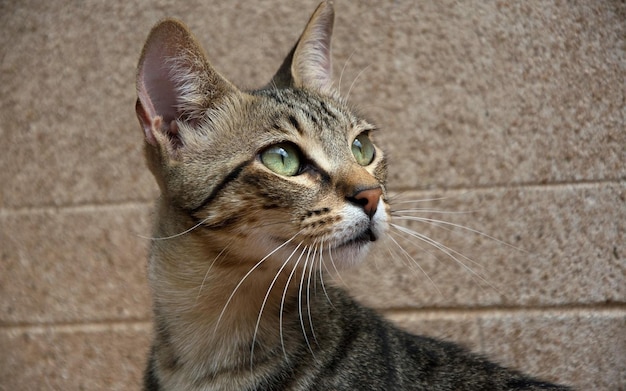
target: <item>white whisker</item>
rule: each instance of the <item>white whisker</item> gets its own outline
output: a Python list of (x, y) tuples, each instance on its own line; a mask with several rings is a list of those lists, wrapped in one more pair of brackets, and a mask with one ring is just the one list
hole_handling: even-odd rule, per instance
[[(142, 239), (154, 241), (169, 240), (177, 238), (185, 235), (189, 233), (198, 228), (208, 221), (208, 218), (205, 218), (200, 221), (191, 227), (183, 231), (176, 234), (164, 237), (150, 237), (138, 234), (136, 236)], [(264, 223), (257, 226), (258, 227), (265, 227), (270, 225), (279, 224), (284, 224), (284, 222), (280, 221), (279, 222), (269, 223)]]
[(413, 212), (417, 213), (421, 213), (444, 214), (471, 214), (476, 212), (474, 211), (450, 211), (434, 209), (426, 208), (413, 208), (411, 209), (404, 209), (392, 210), (391, 213), (392, 216), (398, 216), (403, 217), (398, 213), (409, 213)]
[(323, 260), (323, 254), (322, 256), (323, 248), (323, 239), (320, 244), (320, 248), (319, 263), (320, 263), (319, 270), (319, 276), (321, 285), (326, 298), (329, 304), (334, 308), (334, 306), (330, 298), (326, 289), (323, 277), (323, 273), (322, 268), (326, 268), (325, 262)]
[(349, 98), (352, 90), (355, 84), (358, 79), (370, 66), (371, 65), (368, 65), (360, 71), (355, 78), (351, 84), (347, 94), (346, 93), (345, 101), (349, 101)]
[(402, 215), (394, 215), (393, 217), (400, 220), (408, 220), (412, 221), (429, 223), (434, 226), (444, 229), (446, 228), (439, 226), (443, 225), (452, 227), (468, 231), (478, 235), (489, 239), (513, 249), (526, 253), (527, 251), (523, 249), (504, 241), (480, 231), (463, 225), (445, 221), (443, 220), (422, 217)]
[[(448, 246), (444, 246), (442, 243), (438, 242), (424, 234), (419, 233), (407, 227), (398, 225), (397, 227), (392, 227), (400, 231), (400, 228), (406, 230), (405, 234), (413, 233), (422, 237), (420, 240), (427, 243), (432, 246), (433, 242), (441, 245), (461, 256), (467, 259), (471, 263), (475, 266), (480, 268), (484, 268), (484, 266), (459, 252), (454, 250)], [(418, 247), (432, 256), (439, 261), (439, 258), (429, 251), (419, 246), (412, 241), (411, 244)], [(428, 223), (436, 227), (450, 232), (454, 232), (452, 229), (444, 226), (438, 226), (434, 223)], [(433, 241), (428, 243), (424, 238)]]
[(298, 235), (303, 231), (301, 230), (295, 234), (289, 239), (266, 255), (249, 270), (239, 282), (233, 290), (219, 315), (218, 319), (215, 326), (214, 332), (216, 332), (219, 324), (227, 308), (235, 294), (240, 287), (247, 278), (266, 260), (275, 253), (288, 244)]
[(331, 261), (331, 265), (332, 265), (335, 272), (335, 276), (338, 278), (342, 285), (346, 286), (347, 285), (344, 280), (343, 280), (339, 271), (334, 261), (332, 254), (332, 248), (330, 242), (328, 246), (329, 257)]
[(305, 252), (308, 250), (309, 246), (305, 246), (302, 250), (291, 271), (286, 282), (281, 299), (281, 302), (279, 314), (279, 331), (283, 353), (285, 358), (287, 359), (287, 355), (284, 343), (283, 328), (283, 318), (284, 306), (288, 289), (293, 276)]
[(137, 235), (139, 238), (154, 241), (169, 240), (177, 238), (189, 233), (199, 227), (207, 221), (209, 219), (204, 219), (199, 222), (191, 227), (179, 233), (170, 236), (162, 237), (148, 237), (141, 235)]
[(205, 284), (206, 280), (208, 277), (210, 271), (216, 262), (227, 250), (234, 241), (234, 238), (229, 244), (222, 249), (210, 264), (208, 267), (201, 284), (198, 290), (198, 293), (196, 297), (196, 304), (198, 301)]
[(388, 236), (398, 247), (406, 258), (407, 260), (412, 261), (413, 264), (418, 267), (420, 271), (424, 274), (431, 283), (433, 285), (440, 295), (442, 295), (441, 291), (437, 285), (431, 278), (427, 272), (422, 268), (418, 261), (405, 250), (392, 236)]
[(259, 312), (255, 326), (251, 347), (250, 358), (250, 363), (252, 368), (253, 362), (253, 358), (254, 348), (259, 327), (262, 315), (270, 293), (281, 273), (287, 265), (295, 253), (302, 244), (303, 243), (299, 243), (283, 263), (275, 275), (269, 286), (265, 295), (261, 306)]
[[(418, 203), (429, 202), (442, 201), (454, 198), (455, 198), (459, 197), (457, 196), (453, 197), (438, 197), (421, 199), (413, 200), (405, 200), (399, 201), (393, 200), (392, 204), (394, 205), (405, 204), (414, 204)], [(393, 196), (392, 199), (397, 197), (398, 196)]]
[[(482, 266), (473, 260), (453, 249), (438, 242), (423, 234), (418, 233), (405, 227), (395, 224), (391, 224), (392, 227), (405, 234), (422, 241), (436, 248), (458, 264), (471, 274), (489, 286), (497, 292), (500, 290), (473, 269), (468, 266), (457, 257), (460, 257), (475, 265), (482, 267)], [(479, 284), (481, 288), (483, 287)]]
[(313, 272), (313, 268), (315, 265), (315, 261), (317, 253), (317, 248), (314, 243), (311, 247), (315, 246), (313, 249), (313, 253), (307, 279), (307, 290), (306, 295), (307, 309), (309, 324), (311, 329), (311, 333), (316, 344), (319, 347), (316, 336), (314, 330), (311, 313), (310, 297), (310, 293), (311, 279), (314, 274)]
[(343, 75), (346, 68), (353, 55), (356, 53), (356, 49), (352, 51), (352, 52), (347, 59), (344, 64), (340, 73), (340, 75), (338, 81), (338, 95), (341, 96), (341, 92), (342, 82)]
[(303, 268), (302, 276), (300, 282), (298, 294), (298, 310), (301, 327), (306, 344), (314, 359), (315, 359), (315, 355), (311, 346), (309, 339), (307, 335), (306, 328), (304, 322), (302, 310), (302, 293), (304, 282), (304, 278), (306, 274), (306, 271), (310, 257), (311, 253), (311, 248), (309, 248), (305, 261)]

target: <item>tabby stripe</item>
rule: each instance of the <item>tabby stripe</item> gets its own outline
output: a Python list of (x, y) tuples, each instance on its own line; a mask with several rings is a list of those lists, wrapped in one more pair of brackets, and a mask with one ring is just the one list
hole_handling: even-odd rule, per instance
[[(324, 101), (320, 101), (306, 92), (299, 90), (262, 90), (256, 92), (272, 99), (281, 106), (285, 106), (289, 111), (302, 113), (312, 123), (317, 126), (324, 126), (322, 124), (341, 120), (346, 114)], [(299, 132), (299, 127), (295, 125), (291, 118), (289, 118), (290, 121)]]
[(311, 106), (307, 104), (303, 104), (300, 102), (285, 102), (284, 105), (288, 107), (292, 111), (299, 111), (307, 117), (309, 121), (313, 123), (314, 125), (319, 126), (320, 118), (314, 114), (316, 113)]
[(288, 118), (292, 126), (297, 130), (300, 135), (303, 135), (304, 132), (299, 122), (295, 116), (291, 115), (290, 114)]
[(324, 101), (320, 101), (319, 103), (322, 109), (326, 112), (327, 116), (331, 117), (332, 119), (337, 120), (339, 119), (336, 113), (334, 113), (328, 105)]
[[(319, 125), (320, 121), (319, 116), (314, 115), (315, 112), (320, 113), (319, 106), (315, 100), (309, 99), (311, 98), (300, 91), (288, 91), (297, 97), (296, 101), (291, 97), (284, 96), (287, 91), (262, 91), (271, 93), (264, 95), (271, 98), (281, 105), (286, 107), (292, 111), (298, 111), (302, 113), (315, 125)], [(313, 107), (317, 105), (318, 107)]]
[(204, 208), (213, 201), (218, 194), (228, 183), (236, 179), (241, 173), (246, 166), (251, 163), (252, 159), (239, 163), (229, 174), (227, 174), (224, 178), (219, 184), (215, 186), (213, 190), (205, 200), (197, 207), (188, 212), (193, 216)]

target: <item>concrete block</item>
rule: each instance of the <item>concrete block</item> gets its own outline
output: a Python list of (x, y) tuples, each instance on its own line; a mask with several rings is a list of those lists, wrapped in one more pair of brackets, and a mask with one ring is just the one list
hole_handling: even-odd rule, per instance
[(95, 321), (122, 319), (146, 319), (150, 316), (151, 305), (145, 276), (148, 240), (142, 239), (138, 235), (149, 237), (149, 207), (142, 205), (118, 206), (36, 211), (27, 213), (0, 213), (0, 323), (8, 324)]
[[(626, 139), (624, 129), (623, 48), (626, 27), (622, 24), (624, 7), (615, 3), (574, 3), (565, 8), (553, 3), (540, 6), (511, 3), (398, 2), (386, 4), (388, 21), (381, 30), (388, 35), (383, 48), (375, 58), (370, 52), (367, 61), (378, 64), (374, 71), (364, 73), (353, 92), (355, 99), (366, 107), (384, 130), (381, 143), (387, 146), (391, 160), (390, 184), (397, 189), (455, 188), (504, 184), (540, 183), (625, 178), (626, 167), (622, 164)], [(368, 23), (356, 28), (357, 33), (372, 28)]]
[(148, 350), (151, 327), (148, 323), (130, 323), (128, 324), (106, 325), (72, 326), (34, 328), (0, 329), (0, 389), (7, 390), (139, 390)]
[(579, 390), (623, 390), (626, 386), (626, 312), (622, 310), (599, 312), (580, 310), (561, 313), (540, 314), (524, 313), (501, 316), (491, 316), (481, 319), (481, 326), (484, 337), (485, 353), (500, 360), (505, 365), (524, 369), (555, 381), (566, 383)]
[(131, 32), (135, 25), (123, 2), (103, 7), (92, 4), (94, 8), (73, 5), (31, 2), (11, 4), (1, 15), (2, 35), (5, 39), (0, 76), (0, 94), (3, 98), (0, 132), (7, 147), (0, 162), (0, 207), (80, 204), (111, 201), (117, 202), (153, 197), (156, 186), (143, 162), (141, 130), (134, 116), (134, 74), (141, 44)]

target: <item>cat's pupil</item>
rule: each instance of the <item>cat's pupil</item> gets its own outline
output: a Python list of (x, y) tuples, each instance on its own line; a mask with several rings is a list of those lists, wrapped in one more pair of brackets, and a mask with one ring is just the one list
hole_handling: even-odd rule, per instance
[(366, 133), (362, 133), (353, 140), (352, 147), (352, 152), (356, 160), (360, 165), (365, 166), (370, 164), (374, 159), (375, 153), (375, 149), (372, 143)]
[(281, 144), (274, 145), (264, 150), (260, 155), (262, 163), (269, 169), (277, 174), (285, 176), (293, 176), (299, 174), (301, 162), (299, 150), (294, 145), (286, 143), (279, 143)]

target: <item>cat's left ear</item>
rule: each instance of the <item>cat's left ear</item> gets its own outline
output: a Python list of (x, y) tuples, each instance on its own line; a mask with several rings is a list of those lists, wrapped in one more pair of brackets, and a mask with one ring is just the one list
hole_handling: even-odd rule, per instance
[(208, 109), (219, 107), (226, 96), (239, 93), (238, 89), (215, 71), (207, 59), (206, 55), (186, 26), (180, 21), (168, 19), (159, 23), (152, 29), (144, 46), (138, 66), (136, 84), (138, 97), (136, 105), (136, 112), (145, 133), (145, 140), (150, 146), (164, 148), (171, 151), (184, 144), (178, 129), (178, 123), (185, 123), (193, 127), (204, 118)]
[(332, 91), (331, 37), (334, 23), (334, 13), (332, 1), (323, 1), (314, 12), (295, 46), (288, 55), (268, 86), (268, 88), (278, 88), (293, 87), (313, 89), (325, 93)]

